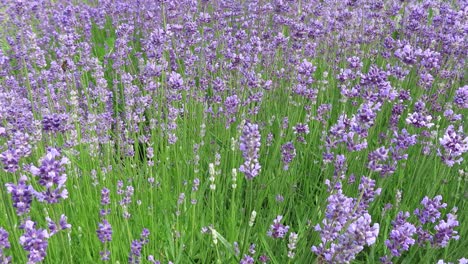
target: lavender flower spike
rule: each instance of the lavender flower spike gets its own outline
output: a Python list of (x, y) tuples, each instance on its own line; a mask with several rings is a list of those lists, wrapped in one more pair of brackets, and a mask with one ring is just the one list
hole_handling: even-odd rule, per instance
[(9, 249), (11, 245), (8, 239), (9, 235), (7, 231), (4, 229), (0, 227), (0, 263), (5, 264), (11, 263), (11, 257), (6, 257), (4, 254), (3, 250), (5, 249)]
[(261, 146), (259, 129), (257, 124), (246, 123), (243, 129), (242, 137), (241, 135), (240, 140), (240, 150), (242, 151), (242, 155), (244, 159), (244, 163), (240, 166), (239, 170), (245, 174), (246, 179), (250, 180), (259, 175), (262, 166), (258, 162), (260, 146)]
[(46, 257), (46, 253), (48, 245), (48, 241), (50, 234), (46, 230), (42, 229), (36, 229), (36, 225), (33, 221), (27, 220), (24, 225), (23, 228), (25, 232), (19, 239), (21, 245), (25, 250), (29, 252), (28, 257), (28, 263), (38, 263), (42, 261)]

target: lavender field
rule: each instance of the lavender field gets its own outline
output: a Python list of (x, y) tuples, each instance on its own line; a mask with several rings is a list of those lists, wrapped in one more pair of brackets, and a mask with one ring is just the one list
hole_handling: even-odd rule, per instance
[(327, 263), (468, 263), (468, 67), (464, 64), (468, 54), (468, 0), (41, 0), (0, 0), (0, 263), (81, 263), (151, 263), (155, 264), (256, 263), (290, 264)]

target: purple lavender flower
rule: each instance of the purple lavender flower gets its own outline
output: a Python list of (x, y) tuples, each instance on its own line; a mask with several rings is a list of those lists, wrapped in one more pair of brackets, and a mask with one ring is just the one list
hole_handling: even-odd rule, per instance
[(324, 218), (321, 225), (316, 225), (315, 230), (320, 232), (321, 236), (321, 243), (317, 246), (312, 246), (311, 250), (322, 259), (328, 263), (347, 263), (354, 259), (358, 253), (362, 251), (365, 245), (369, 246), (375, 243), (379, 230), (379, 224), (375, 223), (371, 226), (371, 217), (367, 210), (369, 203), (380, 193), (380, 189), (375, 190), (375, 181), (363, 176), (359, 188), (362, 195), (362, 199), (355, 199), (347, 197), (342, 193), (341, 182), (337, 182), (332, 190), (332, 194), (328, 197), (328, 203)]
[(348, 58), (347, 61), (349, 63), (349, 67), (355, 69), (359, 69), (363, 67), (363, 64), (360, 58), (355, 56)]
[(407, 44), (400, 48), (395, 51), (395, 56), (400, 59), (405, 63), (410, 65), (415, 63), (417, 59), (417, 54), (418, 54), (422, 51), (418, 50), (415, 50), (411, 45)]
[(459, 223), (457, 219), (456, 213), (456, 209), (455, 209), (451, 211), (453, 212), (453, 214), (451, 213), (447, 214), (447, 220), (440, 220), (440, 222), (433, 228), (436, 232), (433, 237), (433, 243), (435, 246), (445, 248), (448, 244), (448, 243), (451, 239), (458, 240), (459, 238), (458, 232), (454, 230), (454, 228), (459, 226)]
[(110, 204), (110, 193), (109, 189), (105, 188), (104, 187), (101, 191), (101, 207), (102, 205), (100, 212), (100, 216), (105, 216), (109, 214), (110, 214), (110, 209), (106, 208), (106, 206)]
[(244, 159), (244, 164), (240, 165), (239, 171), (245, 174), (246, 179), (250, 180), (257, 176), (260, 172), (261, 166), (258, 161), (259, 155), (260, 145), (261, 147), (260, 139), (260, 135), (258, 125), (247, 122), (244, 126), (242, 134), (240, 138), (240, 150), (242, 151), (242, 155)]
[(110, 203), (110, 193), (109, 189), (105, 188), (104, 187), (101, 191), (101, 205), (106, 206), (104, 205), (109, 205)]
[(71, 228), (71, 224), (68, 223), (68, 217), (63, 214), (62, 214), (59, 221), (60, 230), (72, 229)]
[(11, 263), (12, 258), (4, 255), (4, 250), (10, 248), (10, 243), (8, 239), (9, 235), (7, 231), (4, 229), (0, 227), (0, 263), (5, 264), (7, 264)]
[(388, 149), (384, 147), (381, 147), (376, 150), (369, 153), (368, 158), (369, 162), (368, 163), (368, 168), (372, 170), (373, 171), (378, 172), (380, 173), (382, 177), (393, 173), (396, 169), (394, 165), (390, 162), (388, 162), (389, 156), (389, 149)]
[(65, 183), (67, 179), (67, 175), (65, 174), (65, 170), (64, 165), (69, 163), (69, 161), (66, 157), (62, 157), (59, 151), (54, 148), (49, 148), (47, 153), (40, 161), (41, 164), (39, 168), (35, 167), (34, 165), (30, 167), (30, 172), (35, 176), (39, 177), (38, 181), (40, 185), (46, 188), (46, 190), (42, 192), (35, 194), (39, 201), (43, 201), (44, 200), (49, 203), (58, 203), (60, 199), (64, 199), (68, 198), (68, 192), (65, 186)]
[(354, 259), (358, 253), (362, 251), (365, 245), (370, 246), (374, 244), (379, 233), (379, 224), (375, 223), (371, 227), (371, 216), (367, 213), (365, 213), (356, 220), (350, 224), (348, 228), (345, 233), (339, 236), (336, 245), (334, 242), (330, 247), (333, 254), (331, 259), (327, 259), (330, 255), (326, 254), (326, 259), (334, 263), (346, 263)]
[(195, 178), (193, 181), (192, 186), (192, 191), (194, 192), (198, 191), (200, 183), (200, 182), (199, 178)]
[(375, 198), (375, 197), (380, 195), (381, 191), (381, 188), (375, 188), (376, 182), (370, 178), (366, 177), (363, 176), (360, 183), (358, 187), (358, 189), (361, 194), (361, 198), (359, 201), (358, 206), (356, 210), (357, 214), (360, 214), (361, 212), (365, 213), (370, 204)]
[(13, 205), (16, 209), (16, 213), (20, 216), (29, 213), (31, 205), (35, 191), (31, 185), (26, 184), (27, 180), (26, 176), (22, 175), (19, 180), (17, 185), (10, 183), (5, 184), (8, 193), (10, 193), (13, 201)]
[(294, 134), (296, 134), (297, 138), (297, 141), (305, 144), (307, 143), (304, 137), (310, 133), (309, 127), (308, 124), (301, 123), (297, 123), (293, 128)]
[(320, 122), (324, 125), (327, 124), (328, 120), (329, 120), (330, 112), (332, 107), (331, 104), (323, 104), (319, 106), (317, 110), (317, 115), (314, 119)]
[(407, 115), (406, 122), (408, 124), (410, 124), (418, 128), (427, 127), (425, 128), (430, 128), (435, 124), (430, 122), (433, 120), (431, 115), (425, 115), (419, 112), (414, 112)]
[(254, 264), (254, 258), (249, 255), (244, 255), (244, 259), (243, 257), (240, 261), (240, 264)]
[(227, 114), (228, 120), (228, 124), (230, 124), (236, 120), (235, 116), (233, 116), (237, 113), (240, 102), (240, 101), (235, 93), (234, 95), (227, 97), (224, 103), (225, 111), (226, 116)]
[(141, 262), (141, 253), (142, 247), (148, 243), (149, 241), (148, 236), (149, 238), (150, 233), (148, 229), (144, 228), (141, 233), (140, 238), (139, 240), (133, 240), (131, 244), (131, 249), (130, 254), (128, 260), (129, 263), (133, 264), (137, 264)]
[(24, 234), (19, 238), (20, 243), (24, 250), (28, 251), (28, 263), (37, 263), (41, 262), (45, 258), (47, 251), (48, 244), (48, 240), (50, 236), (46, 230), (42, 229), (36, 229), (36, 223), (35, 223), (27, 219), (22, 228), (24, 230)]
[(289, 226), (286, 226), (280, 223), (283, 217), (282, 215), (278, 215), (273, 221), (273, 223), (270, 227), (269, 231), (267, 233), (268, 236), (275, 238), (284, 238), (289, 229)]
[(123, 198), (120, 200), (119, 204), (122, 206), (126, 206), (130, 204), (132, 200), (132, 198), (134, 194), (134, 187), (130, 185), (128, 185), (124, 193), (125, 194)]
[(65, 132), (68, 128), (67, 122), (69, 118), (67, 114), (51, 114), (47, 115), (44, 115), (43, 118), (42, 123), (44, 131), (56, 133), (59, 132)]
[(439, 219), (441, 215), (441, 214), (440, 210), (447, 207), (447, 203), (442, 203), (442, 195), (438, 195), (431, 199), (429, 197), (425, 196), (421, 202), (422, 206), (423, 204), (423, 209), (421, 209), (417, 208), (414, 212), (414, 213), (418, 218), (421, 224), (423, 225), (427, 223), (435, 223), (437, 219)]
[(463, 86), (458, 89), (457, 88), (456, 94), (454, 98), (454, 102), (459, 108), (464, 109), (468, 108), (468, 85), (464, 85), (466, 86)]
[(336, 182), (345, 178), (348, 167), (347, 165), (346, 158), (344, 155), (337, 155), (335, 158), (333, 180)]
[(20, 156), (16, 150), (8, 149), (0, 154), (0, 159), (4, 166), (4, 170), (8, 172), (14, 173), (15, 171), (19, 169), (19, 165), (18, 167)]
[(402, 252), (406, 251), (415, 243), (415, 239), (413, 237), (416, 233), (416, 227), (412, 224), (406, 221), (410, 216), (409, 212), (399, 212), (396, 218), (392, 223), (393, 228), (390, 232), (388, 239), (385, 242), (385, 244), (390, 251), (392, 255), (397, 257), (401, 256)]
[(284, 117), (282, 121), (282, 130), (286, 130), (288, 128), (289, 124), (289, 119), (288, 117)]
[(289, 163), (293, 160), (296, 155), (296, 150), (292, 142), (288, 142), (281, 146), (281, 152), (283, 164), (284, 165), (283, 168), (284, 170), (288, 170), (289, 168)]
[(310, 131), (308, 125), (308, 124), (301, 123), (297, 123), (293, 128), (294, 134), (304, 134), (306, 135), (310, 133)]
[(175, 72), (171, 72), (169, 75), (168, 82), (168, 84), (172, 89), (177, 90), (183, 89), (183, 86), (184, 82), (181, 75), (179, 73)]
[(463, 154), (468, 152), (468, 137), (463, 132), (463, 128), (464, 127), (460, 126), (457, 132), (453, 125), (449, 125), (445, 132), (443, 137), (439, 139), (440, 143), (443, 148), (442, 150), (438, 149), (438, 155), (441, 156), (444, 163), (451, 167), (456, 163), (460, 164), (463, 160)]
[(97, 235), (99, 239), (101, 242), (102, 243), (110, 242), (112, 239), (112, 227), (109, 222), (105, 219), (102, 221), (103, 222), (98, 224)]

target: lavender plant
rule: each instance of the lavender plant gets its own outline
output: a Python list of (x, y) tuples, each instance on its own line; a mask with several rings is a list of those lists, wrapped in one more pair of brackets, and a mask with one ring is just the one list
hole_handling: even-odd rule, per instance
[(0, 0), (0, 213), (0, 263), (350, 263), (466, 263), (468, 243), (467, 210), (467, 128), (468, 90), (465, 61), (468, 54), (466, 1), (286, 0), (259, 1), (205, 0), (39, 1)]

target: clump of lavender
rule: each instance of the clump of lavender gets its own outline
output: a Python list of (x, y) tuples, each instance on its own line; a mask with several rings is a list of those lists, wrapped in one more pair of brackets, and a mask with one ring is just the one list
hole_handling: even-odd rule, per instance
[(130, 254), (128, 260), (129, 263), (133, 264), (137, 264), (141, 262), (141, 253), (142, 247), (148, 243), (149, 241), (149, 237), (150, 233), (148, 229), (144, 228), (140, 236), (140, 239), (132, 241), (131, 246)]
[(283, 165), (283, 170), (287, 170), (289, 169), (289, 165), (296, 155), (296, 150), (293, 143), (292, 142), (288, 142), (284, 144), (283, 144), (281, 148), (281, 152)]
[(447, 203), (442, 203), (442, 195), (438, 195), (431, 199), (427, 196), (421, 201), (421, 205), (423, 205), (422, 209), (416, 208), (418, 209), (415, 209), (414, 213), (418, 218), (421, 224), (423, 225), (427, 223), (435, 223), (437, 219), (439, 219), (441, 215), (441, 214), (440, 210), (447, 207)]
[(459, 223), (457, 219), (457, 215), (455, 214), (457, 210), (458, 209), (454, 208), (451, 213), (447, 214), (447, 220), (440, 220), (438, 224), (434, 227), (435, 233), (432, 243), (434, 246), (444, 248), (446, 247), (451, 239), (458, 240), (459, 238), (458, 232), (453, 229), (457, 227), (458, 227)]
[(0, 263), (4, 264), (8, 264), (11, 263), (12, 259), (12, 257), (10, 256), (5, 256), (4, 250), (7, 249), (9, 249), (11, 245), (10, 244), (9, 239), (8, 241), (9, 234), (6, 230), (0, 227)]
[(35, 193), (35, 191), (31, 185), (27, 184), (27, 178), (24, 174), (19, 178), (18, 184), (10, 183), (5, 184), (8, 193), (10, 193), (13, 201), (13, 205), (16, 209), (17, 216), (20, 216), (29, 213), (30, 209)]
[(13, 148), (16, 154), (17, 154), (19, 158), (26, 157), (30, 156), (30, 155), (32, 151), (32, 146), (31, 144), (34, 140), (34, 138), (27, 133), (19, 131), (15, 131), (17, 132), (14, 132), (10, 139), (7, 143), (9, 149), (13, 150)]
[(311, 250), (327, 263), (347, 263), (354, 259), (358, 253), (362, 251), (366, 245), (369, 246), (373, 245), (376, 241), (377, 236), (379, 232), (379, 223), (372, 224), (371, 217), (367, 210), (369, 203), (374, 200), (375, 196), (380, 194), (380, 189), (375, 189), (375, 181), (366, 177), (362, 177), (359, 188), (360, 192), (360, 198), (356, 199), (347, 197), (342, 193), (341, 184), (335, 184), (334, 191), (329, 197), (325, 217), (322, 222), (322, 225), (316, 225), (315, 230), (320, 232), (322, 242), (317, 246), (312, 246)]
[(278, 215), (273, 221), (273, 223), (267, 233), (267, 235), (273, 238), (284, 238), (287, 233), (289, 230), (289, 226), (286, 226), (280, 223), (283, 217), (282, 215)]
[(100, 223), (99, 222), (97, 233), (99, 240), (103, 243), (110, 242), (112, 239), (112, 227), (109, 222), (105, 219)]
[(68, 198), (68, 192), (65, 185), (67, 178), (64, 165), (69, 164), (69, 160), (65, 157), (62, 157), (61, 153), (57, 149), (53, 148), (49, 148), (45, 156), (40, 159), (41, 166), (38, 168), (33, 165), (30, 168), (30, 173), (39, 178), (37, 182), (47, 190), (40, 192), (36, 192), (36, 196), (39, 201), (45, 201), (48, 203), (58, 203), (60, 199), (64, 199)]
[(412, 125), (417, 128), (430, 128), (435, 125), (432, 122), (432, 117), (428, 112), (426, 108), (426, 104), (421, 100), (420, 100), (415, 103), (414, 110), (414, 112), (408, 114), (407, 118), (405, 119), (406, 123)]
[(260, 139), (260, 135), (258, 125), (247, 122), (244, 126), (242, 134), (240, 138), (240, 150), (242, 151), (242, 155), (244, 159), (244, 164), (240, 165), (239, 171), (245, 174), (246, 179), (250, 180), (259, 175), (261, 168), (261, 166), (258, 161), (260, 148), (261, 144)]
[(47, 254), (48, 240), (50, 238), (50, 234), (46, 230), (42, 229), (36, 229), (36, 223), (32, 221), (27, 220), (22, 227), (24, 234), (20, 237), (19, 241), (24, 250), (28, 251), (28, 263), (38, 263), (44, 260)]
[(464, 85), (466, 86), (463, 86), (458, 89), (457, 90), (454, 98), (454, 102), (459, 108), (463, 109), (467, 109), (468, 107), (468, 85)]
[[(459, 224), (456, 214), (457, 208), (453, 208), (451, 212), (447, 214), (447, 220), (439, 220), (442, 215), (441, 210), (446, 208), (447, 204), (442, 202), (442, 196), (438, 195), (431, 199), (427, 196), (421, 201), (422, 207), (414, 210), (414, 214), (417, 218), (419, 222), (418, 227), (408, 221), (410, 214), (407, 212), (399, 212), (396, 218), (392, 223), (393, 228), (390, 232), (385, 244), (390, 251), (390, 255), (385, 256), (380, 259), (384, 263), (388, 263), (392, 257), (397, 257), (401, 256), (403, 252), (408, 251), (410, 247), (417, 243), (419, 245), (424, 247), (427, 243), (434, 248), (442, 248), (446, 247), (451, 239), (458, 240), (459, 238), (458, 232), (454, 230)], [(432, 232), (432, 226), (434, 230)]]
[(44, 131), (53, 133), (64, 132), (68, 129), (68, 124), (67, 124), (69, 117), (67, 114), (49, 114), (43, 116), (42, 124), (43, 128)]
[(362, 105), (358, 111), (358, 113), (350, 118), (348, 118), (346, 114), (342, 114), (337, 120), (336, 124), (332, 125), (329, 131), (329, 134), (324, 137), (326, 152), (324, 152), (324, 162), (329, 162), (332, 155), (332, 149), (337, 149), (340, 143), (346, 146), (348, 151), (359, 151), (367, 148), (367, 143), (368, 129), (374, 125), (375, 120), (381, 104), (377, 103), (377, 104), (368, 103)]
[(385, 242), (385, 244), (390, 251), (391, 255), (396, 257), (401, 256), (402, 252), (407, 251), (415, 242), (414, 237), (416, 233), (416, 227), (412, 224), (407, 221), (410, 215), (409, 212), (399, 212), (395, 220), (392, 221), (393, 228), (390, 232), (388, 239)]
[[(458, 232), (453, 229), (459, 225), (459, 223), (456, 219), (456, 213), (457, 209), (456, 207), (452, 209), (451, 213), (447, 214), (447, 220), (439, 220), (442, 215), (441, 211), (447, 207), (447, 203), (442, 203), (442, 195), (438, 195), (431, 199), (426, 196), (421, 202), (422, 208), (415, 209), (414, 213), (418, 218), (420, 224), (418, 227), (418, 242), (421, 246), (426, 242), (430, 242), (433, 247), (446, 247), (450, 239), (459, 240)], [(435, 232), (430, 232), (431, 226), (429, 225), (438, 222), (434, 227)]]
[(16, 172), (19, 168), (19, 164), (20, 156), (17, 150), (13, 149), (8, 149), (0, 154), (0, 160), (3, 164), (3, 169), (8, 172), (12, 173)]
[(451, 167), (455, 164), (460, 164), (463, 160), (463, 154), (468, 152), (468, 136), (465, 136), (462, 125), (459, 128), (457, 132), (453, 125), (449, 125), (444, 134), (442, 138), (439, 139), (440, 144), (442, 147), (442, 149), (438, 149), (437, 153), (442, 159), (444, 163)]

